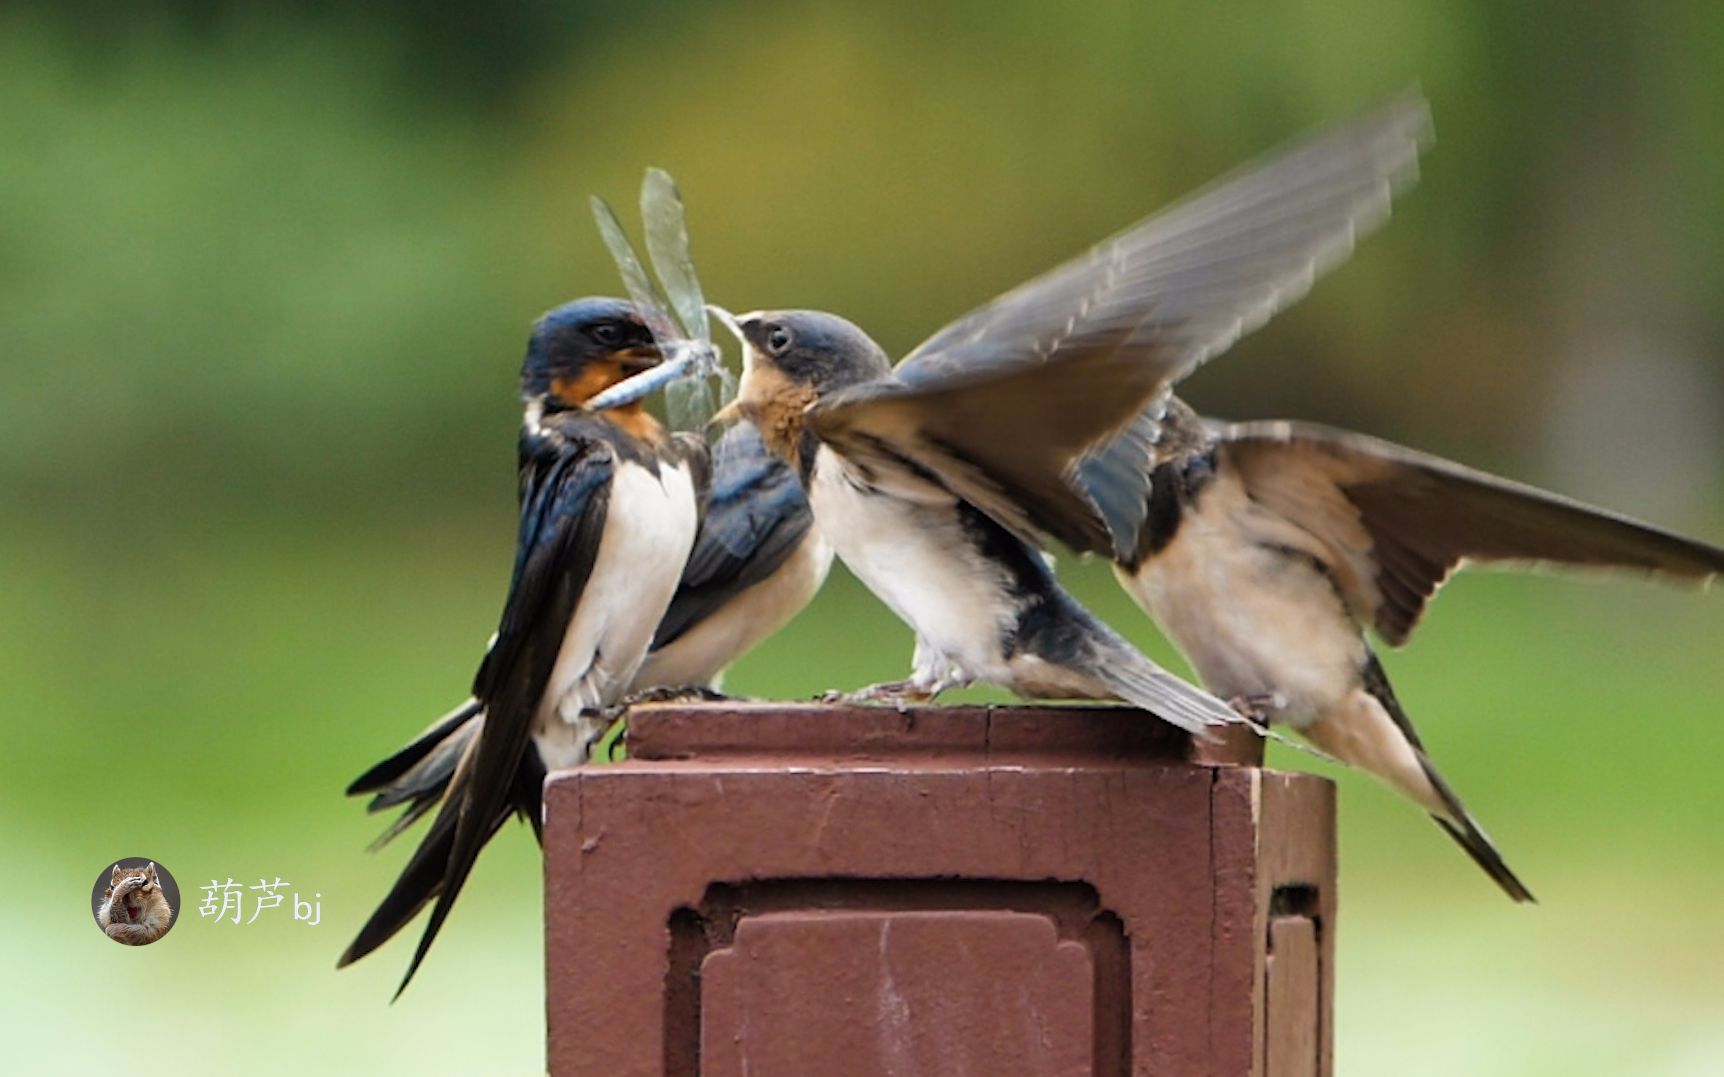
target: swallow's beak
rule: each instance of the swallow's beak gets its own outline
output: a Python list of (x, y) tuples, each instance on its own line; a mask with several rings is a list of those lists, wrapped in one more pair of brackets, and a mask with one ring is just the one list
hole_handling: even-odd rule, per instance
[(707, 424), (709, 429), (726, 427), (744, 419), (743, 405), (744, 389), (748, 383), (751, 366), (751, 348), (737, 317), (726, 309), (714, 304), (707, 304), (706, 308), (710, 316), (736, 338), (743, 354), (743, 373), (737, 397), (716, 412)]
[(715, 421), (722, 419), (729, 422), (744, 418), (753, 421), (759, 409), (770, 395), (770, 390), (763, 377), (761, 363), (756, 361), (758, 350), (749, 332), (750, 327), (757, 324), (759, 319), (756, 312), (737, 317), (725, 312), (721, 320), (740, 342), (743, 355), (743, 370), (735, 399), (713, 417)]
[(736, 338), (746, 354), (748, 347), (748, 342), (736, 316), (732, 314), (727, 310), (714, 304), (707, 304), (706, 308), (710, 316), (722, 325)]
[(619, 366), (625, 375), (633, 376), (659, 366), (663, 361), (663, 355), (656, 346), (646, 345), (638, 345), (615, 353)]

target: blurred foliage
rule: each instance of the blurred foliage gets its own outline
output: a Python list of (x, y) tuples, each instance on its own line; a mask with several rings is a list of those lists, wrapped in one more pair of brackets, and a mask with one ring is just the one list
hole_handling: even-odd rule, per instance
[[(248, 4), (189, 0), (151, 5), (25, 3), (0, 12), (0, 657), (8, 714), (0, 770), (0, 848), (22, 884), (0, 933), (24, 1071), (80, 1073), (121, 1055), (183, 1070), (533, 1072), (541, 1065), (539, 914), (532, 842), (517, 827), (495, 843), (421, 980), (396, 1007), (384, 1005), (407, 955), (399, 945), (337, 976), (332, 962), (407, 852), (360, 853), (373, 828), (339, 787), (459, 697), (500, 603), (512, 544), (514, 377), (529, 319), (564, 297), (617, 288), (586, 215), (589, 193), (630, 204), (643, 166), (664, 165), (682, 181), (708, 292), (731, 307), (820, 306), (845, 311), (898, 352), (955, 315), (1284, 139), (1418, 84), (1433, 101), (1439, 140), (1390, 226), (1303, 303), (1192, 380), (1189, 397), (1215, 414), (1313, 417), (1373, 431), (1716, 537), (1724, 528), (1724, 310), (1723, 7), (1298, 0), (1282, 4), (702, 5)], [(1490, 577), (1455, 583), (1392, 674), (1438, 757), (1545, 905), (1510, 909), (1417, 813), (1357, 777), (1342, 777), (1345, 893), (1339, 989), (1341, 1073), (1702, 1073), (1724, 1066), (1715, 965), (1724, 948), (1706, 898), (1724, 874), (1716, 849), (1724, 617), (1715, 596)], [(216, 927), (189, 912), (162, 946), (121, 950), (86, 925), (83, 896), (99, 868), (121, 854), (158, 857), (195, 901), (209, 876), (278, 874), (323, 896), (324, 923)], [(794, 696), (898, 675), (910, 642), (892, 616), (838, 573), (811, 612), (734, 672), (736, 691)], [(1085, 601), (1164, 660), (1173, 657), (1096, 564), (1065, 568)]]

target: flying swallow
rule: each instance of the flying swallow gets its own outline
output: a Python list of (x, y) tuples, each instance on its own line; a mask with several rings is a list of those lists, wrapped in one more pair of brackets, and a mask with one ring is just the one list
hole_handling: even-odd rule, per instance
[[(540, 831), (541, 787), (547, 770), (580, 764), (609, 721), (604, 712), (629, 689), (670, 600), (694, 542), (706, 480), (707, 448), (698, 436), (670, 433), (636, 401), (596, 412), (585, 407), (597, 394), (660, 363), (664, 352), (634, 305), (617, 299), (582, 299), (552, 310), (535, 325), (522, 370), (523, 423), (519, 441), (520, 520), (513, 576), (495, 640), (475, 676), (472, 705), (484, 710), (471, 735), (438, 739), (456, 757), (440, 811), (395, 884), (339, 961), (342, 966), (364, 956), (399, 931), (428, 901), (436, 904), (402, 983), (403, 990), (427, 953), (485, 842), (516, 812)], [(441, 722), (452, 732), (479, 712), (463, 707)]]
[(1167, 634), (1209, 689), (1261, 720), (1288, 725), (1331, 756), (1371, 773), (1424, 808), (1496, 883), (1517, 902), (1534, 900), (1432, 762), (1363, 633), (1367, 625), (1391, 647), (1406, 643), (1436, 590), (1461, 566), (1475, 561), (1614, 568), (1703, 582), (1724, 571), (1724, 551), (1569, 499), (1363, 435), (1295, 422), (1213, 423), (1174, 399), (1161, 420), (1141, 527), (1115, 569), (1123, 586)]
[(1037, 545), (1049, 535), (1076, 549), (1108, 548), (1115, 530), (1109, 514), (1141, 511), (1098, 502), (1070, 478), (1095, 448), (1166, 400), (1173, 383), (1304, 292), (1316, 274), (1345, 256), (1357, 235), (1386, 216), (1392, 191), (1411, 176), (1429, 122), (1422, 101), (1404, 101), (1307, 142), (1140, 224), (939, 331), (895, 367), (865, 332), (836, 315), (810, 311), (758, 312), (735, 320), (746, 350), (744, 376), (733, 410), (748, 418), (802, 479), (818, 526), (851, 571), (915, 631), (913, 670), (907, 681), (864, 689), (859, 698), (932, 698), (945, 688), (983, 680), (1029, 698), (1113, 698), (1136, 704), (1189, 731), (1239, 718), (1224, 705), (1159, 668), (1080, 606), (1058, 583)]
[[(753, 426), (741, 422), (727, 432), (717, 448), (709, 498), (694, 545), (669, 607), (657, 626), (650, 649), (623, 698), (627, 700), (654, 689), (718, 688), (724, 669), (783, 626), (811, 601), (827, 574), (834, 554), (814, 526), (810, 509), (795, 475), (779, 457), (768, 452)], [(347, 790), (350, 795), (373, 794), (367, 810), (377, 813), (405, 804), (407, 808), (372, 845), (378, 848), (439, 804), (468, 742), (483, 726), (484, 706), (472, 697), (433, 723), (414, 741), (361, 776)]]

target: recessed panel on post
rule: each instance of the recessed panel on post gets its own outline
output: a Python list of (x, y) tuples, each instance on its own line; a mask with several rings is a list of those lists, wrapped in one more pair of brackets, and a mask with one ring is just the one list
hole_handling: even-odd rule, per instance
[(1059, 940), (1055, 924), (1047, 916), (998, 910), (893, 911), (811, 910), (744, 918), (731, 945), (708, 955), (701, 966), (701, 1073), (707, 1077), (797, 1077), (809, 1074), (988, 1074), (1002, 1077), (1093, 1073), (1094, 972), (1083, 943)]

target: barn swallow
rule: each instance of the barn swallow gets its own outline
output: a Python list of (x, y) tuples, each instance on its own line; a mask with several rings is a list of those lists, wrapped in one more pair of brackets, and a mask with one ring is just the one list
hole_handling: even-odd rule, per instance
[[(623, 698), (627, 700), (654, 689), (717, 688), (726, 667), (784, 626), (814, 597), (830, 568), (833, 551), (812, 525), (812, 512), (795, 476), (780, 458), (768, 452), (755, 428), (742, 422), (731, 428), (719, 443), (705, 515), (675, 593), (654, 634), (652, 646)], [(348, 788), (349, 795), (374, 794), (367, 810), (377, 813), (404, 804), (407, 808), (372, 845), (379, 848), (439, 803), (468, 741), (482, 729), (484, 706), (472, 697), (436, 721), (408, 746), (369, 770)]]
[(1286, 724), (1331, 756), (1369, 772), (1425, 809), (1499, 886), (1517, 902), (1534, 899), (1433, 764), (1364, 634), (1367, 625), (1392, 647), (1406, 643), (1436, 590), (1464, 563), (1489, 562), (1627, 569), (1704, 583), (1724, 570), (1724, 551), (1566, 498), (1369, 437), (1297, 422), (1209, 423), (1175, 399), (1162, 417), (1142, 526), (1115, 569), (1123, 586), (1167, 634), (1209, 689), (1261, 720)]
[(652, 648), (635, 679), (630, 694), (657, 688), (718, 687), (725, 668), (784, 626), (813, 599), (826, 578), (833, 556), (832, 548), (813, 524), (813, 515), (796, 476), (782, 459), (769, 451), (754, 426), (740, 422), (728, 430), (716, 448), (710, 496), (695, 545), (671, 603), (654, 636)]
[(732, 410), (751, 420), (802, 479), (818, 526), (846, 565), (916, 633), (915, 657), (907, 681), (863, 689), (858, 698), (928, 699), (948, 687), (984, 680), (1029, 698), (1110, 698), (1131, 702), (1190, 732), (1240, 718), (1226, 706), (1156, 666), (1079, 605), (1058, 583), (1037, 545), (1048, 535), (1080, 550), (1108, 546), (1114, 530), (1109, 514), (1136, 512), (1094, 500), (1071, 477), (1095, 448), (1166, 400), (1171, 384), (1304, 292), (1316, 274), (1345, 256), (1358, 234), (1385, 217), (1393, 189), (1410, 177), (1429, 124), (1423, 102), (1406, 100), (1313, 139), (1146, 221), (942, 329), (896, 366), (862, 330), (835, 315), (812, 311), (758, 312), (735, 320), (745, 347), (744, 377)]
[[(515, 566), (496, 637), (475, 676), (472, 705), (484, 711), (469, 735), (438, 738), (429, 748), (458, 753), (439, 812), (395, 884), (339, 961), (342, 966), (364, 956), (399, 931), (428, 901), (436, 904), (400, 988), (405, 989), (438, 933), (483, 846), (512, 813), (522, 815), (540, 832), (542, 783), (547, 770), (580, 764), (610, 719), (603, 712), (628, 691), (693, 546), (706, 479), (707, 447), (697, 435), (671, 434), (636, 401), (598, 412), (585, 406), (599, 393), (660, 363), (663, 349), (635, 306), (623, 300), (598, 298), (573, 301), (543, 316), (532, 331), (521, 373), (524, 418), (519, 440), (520, 518)], [(479, 712), (464, 706), (440, 723), (452, 733)]]

